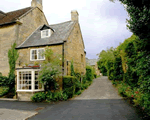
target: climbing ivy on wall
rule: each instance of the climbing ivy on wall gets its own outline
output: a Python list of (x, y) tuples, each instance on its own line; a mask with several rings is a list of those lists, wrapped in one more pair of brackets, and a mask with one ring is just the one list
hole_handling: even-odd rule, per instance
[(9, 90), (10, 90), (15, 87), (15, 70), (16, 62), (19, 56), (19, 54), (17, 50), (15, 49), (16, 47), (16, 42), (14, 42), (11, 47), (8, 51), (8, 55), (9, 67), (10, 71), (9, 69), (9, 77), (8, 75), (9, 81), (8, 79)]

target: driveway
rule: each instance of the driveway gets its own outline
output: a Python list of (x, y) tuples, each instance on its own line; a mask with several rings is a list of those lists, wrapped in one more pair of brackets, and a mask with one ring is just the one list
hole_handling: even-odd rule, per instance
[[(26, 118), (27, 117), (34, 115), (36, 115), (28, 119), (29, 120), (42, 120), (40, 119), (47, 120), (142, 120), (138, 114), (137, 113), (135, 109), (119, 96), (116, 89), (112, 86), (111, 81), (109, 81), (107, 77), (102, 77), (94, 80), (92, 85), (79, 96), (71, 99), (71, 100), (60, 102), (54, 104), (42, 103), (22, 102), (17, 102), (0, 101), (0, 110), (4, 109), (16, 111), (16, 113), (14, 116), (19, 116), (19, 114), (17, 114), (17, 111), (21, 113), (20, 111), (22, 111), (22, 117), (15, 117), (19, 120), (23, 120), (23, 117)], [(0, 113), (0, 120), (3, 120), (1, 116), (2, 116), (1, 110)], [(11, 115), (12, 117), (10, 118), (13, 118), (13, 115), (12, 115), (8, 113), (10, 115), (5, 116), (6, 118)], [(4, 118), (5, 113), (3, 113), (3, 118)], [(9, 119), (9, 120), (13, 120), (13, 119)]]

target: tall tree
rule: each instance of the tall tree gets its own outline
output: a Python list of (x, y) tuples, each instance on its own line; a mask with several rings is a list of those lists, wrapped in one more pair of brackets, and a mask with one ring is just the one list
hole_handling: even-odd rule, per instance
[[(147, 51), (148, 55), (150, 51), (150, 33), (149, 35), (150, 31), (150, 1), (148, 0), (118, 0), (119, 1), (126, 6), (126, 9), (130, 18), (129, 19), (128, 21), (127, 19), (127, 26), (131, 32), (132, 32), (137, 36), (139, 37), (139, 40), (137, 40), (138, 46), (140, 51)], [(109, 0), (113, 2), (116, 0)]]

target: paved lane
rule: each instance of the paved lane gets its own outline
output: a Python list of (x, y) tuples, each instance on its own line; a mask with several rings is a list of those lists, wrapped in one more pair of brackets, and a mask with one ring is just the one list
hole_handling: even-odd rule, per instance
[(141, 120), (139, 116), (136, 112), (134, 108), (132, 107), (125, 101), (120, 97), (115, 89), (107, 78), (108, 77), (102, 77), (94, 80), (93, 84), (79, 96), (68, 101), (60, 102), (54, 105), (47, 105), (46, 108), (41, 111), (40, 112), (39, 114), (29, 119), (30, 120), (42, 120), (40, 119), (47, 120)]

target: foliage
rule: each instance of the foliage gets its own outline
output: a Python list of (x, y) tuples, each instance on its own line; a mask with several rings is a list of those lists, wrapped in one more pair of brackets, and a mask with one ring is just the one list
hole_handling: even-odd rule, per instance
[(45, 100), (46, 98), (46, 96), (44, 92), (37, 92), (39, 93), (35, 93), (31, 98), (32, 101), (35, 102), (41, 102)]
[(68, 96), (70, 98), (74, 96), (76, 88), (76, 82), (79, 81), (75, 78), (77, 77), (71, 76), (64, 76), (63, 79), (63, 85), (64, 91)]
[(113, 80), (123, 80), (123, 73), (122, 64), (121, 57), (120, 56), (116, 56), (114, 61), (113, 68), (113, 72), (114, 70), (113, 75)]
[(1, 97), (7, 94), (9, 89), (8, 87), (0, 87), (0, 97)]
[(81, 79), (81, 74), (78, 72), (76, 72), (74, 73), (76, 78), (80, 81)]
[(93, 71), (91, 70), (93, 70), (91, 66), (86, 66), (86, 78), (88, 81), (92, 81), (94, 77), (93, 75)]
[(98, 65), (98, 69), (100, 69), (100, 70), (103, 75), (103, 76), (107, 76), (107, 70), (103, 61), (101, 60), (100, 59), (97, 63)]
[[(130, 18), (127, 22), (128, 23), (127, 25), (128, 29), (132, 32), (137, 36), (138, 36), (139, 40), (137, 40), (138, 46), (139, 49), (143, 51), (147, 51), (148, 53), (146, 54), (149, 54), (149, 50), (150, 44), (149, 40), (150, 38), (149, 31), (150, 33), (150, 1), (148, 0), (138, 0), (138, 2), (135, 1), (137, 0), (119, 0), (122, 4), (126, 6), (125, 8), (128, 13), (128, 14)], [(113, 1), (115, 0), (111, 0), (109, 1)]]
[(70, 65), (71, 69), (71, 76), (75, 76), (74, 68), (73, 61), (72, 59), (71, 63), (71, 67)]
[(59, 65), (60, 67), (62, 63), (60, 59), (62, 56), (59, 54), (53, 52), (53, 50), (47, 47), (46, 48), (44, 53), (43, 53), (45, 57), (45, 60), (43, 61), (44, 65), (43, 66), (48, 64), (51, 63), (53, 67), (58, 66)]
[(52, 90), (52, 89), (57, 90), (59, 86), (56, 81), (58, 70), (54, 68), (47, 67), (45, 66), (42, 70), (41, 72), (40, 70), (40, 74), (38, 79), (44, 84), (44, 87), (45, 91)]
[(0, 76), (0, 86), (8, 86), (8, 82), (9, 78), (5, 76)]
[(110, 75), (111, 74), (109, 70), (108, 72), (110, 66), (112, 66), (112, 63), (114, 60), (115, 59), (113, 51), (114, 51), (114, 48), (112, 47), (106, 50), (107, 51), (103, 50), (101, 51), (99, 55), (99, 61), (96, 63), (98, 63), (98, 67), (103, 74), (105, 76), (109, 74)]
[(9, 65), (9, 69), (10, 69), (8, 78), (9, 78), (8, 82), (9, 90), (10, 92), (15, 86), (15, 70), (16, 62), (19, 56), (19, 54), (17, 50), (14, 48), (16, 48), (16, 44), (14, 41), (14, 43), (8, 51), (8, 57)]
[(56, 78), (58, 78), (60, 73), (61, 73), (61, 69), (60, 62), (59, 57), (60, 59), (60, 55), (56, 54), (54, 54), (52, 50), (47, 47), (44, 53), (45, 57), (45, 60), (42, 65), (42, 70), (41, 70), (38, 78), (40, 82), (44, 84), (44, 87), (45, 91), (48, 91), (53, 89), (56, 90), (60, 87), (59, 86), (56, 81)]
[(51, 102), (61, 101), (69, 99), (68, 98), (68, 97), (66, 93), (63, 93), (63, 91), (59, 91), (55, 92), (48, 91), (46, 95), (46, 101)]
[(94, 78), (97, 78), (97, 74), (95, 72), (94, 74)]

